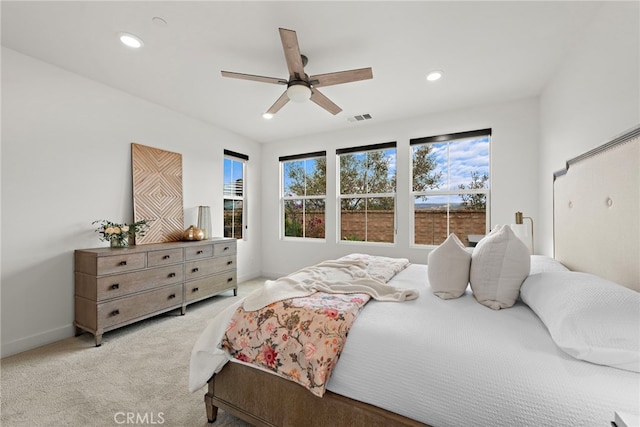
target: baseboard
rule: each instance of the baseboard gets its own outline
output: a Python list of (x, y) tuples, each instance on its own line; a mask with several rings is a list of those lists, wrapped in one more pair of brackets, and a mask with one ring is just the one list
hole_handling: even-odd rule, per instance
[(261, 276), (259, 272), (253, 272), (255, 273), (250, 273), (242, 275), (237, 277), (237, 282), (240, 283), (244, 282), (258, 278), (262, 277)]
[(67, 338), (75, 336), (75, 329), (72, 324), (38, 334), (1, 344), (0, 349), (0, 356), (2, 358), (23, 352)]
[(274, 280), (278, 278), (286, 276), (291, 273), (283, 273), (265, 272), (263, 271), (260, 275), (260, 277), (263, 277), (270, 280)]

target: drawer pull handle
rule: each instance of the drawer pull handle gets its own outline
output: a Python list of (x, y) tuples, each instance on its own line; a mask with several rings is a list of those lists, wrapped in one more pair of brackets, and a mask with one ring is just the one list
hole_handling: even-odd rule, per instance
[(230, 277), (227, 279), (227, 282), (230, 282), (234, 280), (232, 279), (234, 278)]
[(228, 245), (226, 248), (225, 246), (223, 250), (225, 251), (229, 250), (229, 249)]
[(194, 273), (198, 272), (200, 270), (197, 268), (193, 268), (192, 271)]
[(125, 266), (127, 265), (127, 261), (125, 260), (126, 261), (122, 261), (118, 264), (121, 266)]
[(168, 277), (169, 277), (171, 278), (176, 276), (176, 273), (172, 272), (173, 273), (169, 273)]
[(204, 253), (203, 250), (198, 250), (197, 253), (197, 255), (203, 254)]
[(112, 290), (116, 290), (119, 289), (119, 284), (115, 283), (117, 284), (113, 284), (111, 287)]
[(111, 312), (110, 315), (112, 316), (116, 316), (120, 314), (119, 310), (115, 310)]
[(199, 289), (200, 288), (196, 287), (192, 289), (193, 294), (194, 293), (199, 291)]
[(227, 265), (229, 265), (233, 264), (233, 261), (227, 261)]
[(168, 299), (172, 299), (176, 297), (176, 295), (174, 294), (170, 294), (168, 297)]
[(170, 255), (166, 255), (162, 257), (164, 258), (162, 259), (170, 259)]

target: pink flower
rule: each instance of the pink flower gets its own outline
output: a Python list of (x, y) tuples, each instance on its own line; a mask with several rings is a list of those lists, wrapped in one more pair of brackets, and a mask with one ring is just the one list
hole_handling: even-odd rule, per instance
[(278, 353), (271, 347), (267, 345), (263, 345), (262, 350), (262, 354), (264, 362), (269, 366), (275, 366)]
[(304, 351), (305, 357), (308, 359), (312, 358), (314, 355), (316, 351), (316, 347), (313, 343), (309, 342), (305, 345)]
[(338, 317), (339, 314), (337, 309), (328, 307), (330, 308), (325, 308), (323, 312), (327, 317), (334, 318)]
[(350, 302), (358, 304), (363, 304), (364, 302), (363, 298), (355, 297), (351, 299)]
[(228, 331), (232, 329), (236, 326), (236, 322), (237, 323), (235, 319), (232, 319), (227, 327), (226, 331)]
[(289, 340), (288, 339), (288, 336), (285, 332), (282, 336), (282, 340), (285, 341)]

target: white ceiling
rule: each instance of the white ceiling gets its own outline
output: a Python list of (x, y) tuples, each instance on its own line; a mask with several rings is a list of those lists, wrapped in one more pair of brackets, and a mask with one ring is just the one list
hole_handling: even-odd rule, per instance
[[(336, 130), (537, 95), (578, 40), (601, 3), (569, 1), (497, 2), (469, 1), (355, 2), (311, 1), (250, 2), (188, 1), (99, 1), (44, 2), (2, 1), (2, 45), (113, 87), (260, 142), (269, 142), (306, 134)], [(281, 27), (296, 30), (302, 53), (310, 59), (305, 71), (310, 75), (372, 66), (374, 79), (323, 88), (322, 92), (344, 110), (335, 117), (313, 103), (289, 103), (269, 122), (260, 117), (284, 91), (284, 86), (220, 77), (223, 70), (288, 79), (288, 73), (277, 28)], [(121, 45), (116, 35), (123, 31), (134, 33), (146, 43), (143, 49), (135, 51)], [(424, 77), (432, 69), (444, 70), (444, 77), (438, 83), (428, 83)], [(349, 122), (348, 117), (369, 113), (374, 119), (364, 122)], [(152, 18), (161, 17), (168, 24), (159, 26)]]

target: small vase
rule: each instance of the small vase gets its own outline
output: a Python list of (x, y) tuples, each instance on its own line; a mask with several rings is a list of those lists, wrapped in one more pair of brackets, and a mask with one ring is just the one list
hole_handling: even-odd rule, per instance
[(194, 240), (198, 241), (204, 239), (204, 235), (203, 231), (193, 225), (192, 225), (184, 231), (183, 236), (183, 240), (190, 241), (194, 241)]
[(110, 247), (115, 248), (120, 248), (127, 247), (128, 245), (128, 239), (123, 239), (115, 238), (110, 240)]
[(199, 206), (198, 211), (198, 221), (197, 226), (203, 233), (203, 239), (211, 239), (211, 212), (209, 206)]

